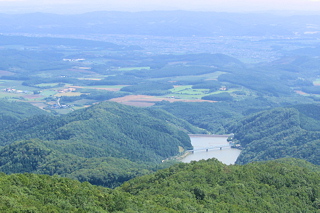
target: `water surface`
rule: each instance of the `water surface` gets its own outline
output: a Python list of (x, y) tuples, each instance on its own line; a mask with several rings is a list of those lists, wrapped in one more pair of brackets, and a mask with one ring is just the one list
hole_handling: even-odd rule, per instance
[[(208, 137), (207, 135), (201, 136), (197, 136), (189, 135), (191, 140), (191, 142), (194, 148), (194, 150), (201, 149), (208, 147), (218, 147), (215, 149), (209, 149), (207, 153), (206, 149), (202, 150), (194, 151), (194, 153), (189, 155), (180, 161), (188, 163), (192, 161), (198, 161), (203, 159), (205, 160), (211, 158), (216, 158), (223, 163), (228, 165), (230, 164), (234, 164), (237, 158), (240, 154), (241, 150), (232, 148), (230, 146), (228, 147), (224, 147), (230, 143), (227, 140), (228, 136), (212, 136)], [(219, 146), (221, 145), (222, 149), (221, 151)]]

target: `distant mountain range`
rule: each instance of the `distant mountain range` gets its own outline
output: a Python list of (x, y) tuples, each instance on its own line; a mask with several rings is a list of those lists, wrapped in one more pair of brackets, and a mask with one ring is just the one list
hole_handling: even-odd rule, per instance
[(260, 14), (254, 13), (245, 14), (235, 13), (199, 12), (175, 11), (154, 11), (150, 12), (138, 12), (134, 13), (128, 12), (93, 12), (84, 14), (68, 15), (49, 14), (43, 13), (17, 14), (0, 14), (0, 33), (21, 33), (54, 34), (79, 34), (83, 35), (90, 34), (121, 34), (142, 35), (165, 36), (276, 36), (287, 36), (306, 35), (310, 36), (319, 34), (320, 30), (320, 15), (291, 15), (293, 16), (264, 13)]

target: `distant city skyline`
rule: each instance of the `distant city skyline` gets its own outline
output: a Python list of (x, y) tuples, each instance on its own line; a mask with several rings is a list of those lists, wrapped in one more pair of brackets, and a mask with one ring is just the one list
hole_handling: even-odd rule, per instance
[(141, 11), (164, 10), (177, 10), (200, 11), (227, 12), (248, 12), (271, 11), (296, 11), (313, 12), (317, 11), (320, 12), (320, 0), (240, 0), (242, 1), (236, 0), (183, 0), (52, 0), (42, 0), (40, 3), (39, 0), (0, 0), (0, 13), (20, 13), (39, 12), (60, 13), (64, 14), (73, 13), (82, 13), (96, 11), (127, 11), (134, 12)]

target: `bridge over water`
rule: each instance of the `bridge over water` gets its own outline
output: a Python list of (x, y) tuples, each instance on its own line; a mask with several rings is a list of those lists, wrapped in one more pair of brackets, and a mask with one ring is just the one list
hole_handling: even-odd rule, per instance
[(208, 137), (219, 138), (223, 137), (222, 138), (226, 137), (227, 138), (231, 136), (233, 136), (233, 134), (223, 135), (218, 135), (212, 134), (214, 135), (206, 134), (187, 134), (191, 137)]
[(191, 150), (186, 150), (189, 152), (194, 153), (196, 151), (202, 151), (206, 150), (207, 153), (209, 150), (219, 149), (222, 150), (224, 148), (231, 148), (231, 145), (230, 144), (226, 144), (224, 145), (219, 145), (207, 147), (199, 148)]

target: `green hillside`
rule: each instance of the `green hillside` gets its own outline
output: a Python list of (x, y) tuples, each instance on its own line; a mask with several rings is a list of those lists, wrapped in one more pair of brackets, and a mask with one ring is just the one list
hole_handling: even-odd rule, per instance
[(28, 103), (21, 102), (7, 101), (3, 99), (0, 99), (0, 121), (1, 119), (0, 126), (0, 130), (17, 121), (24, 118), (30, 117), (36, 115), (43, 115), (48, 114), (47, 112), (36, 107)]
[(46, 175), (26, 174), (18, 174), (8, 175), (0, 174), (0, 186), (1, 190), (0, 195), (1, 196), (0, 207), (0, 212), (33, 212), (37, 213), (48, 212), (56, 213), (69, 212), (115, 212), (119, 210), (123, 210), (126, 206), (130, 196), (123, 193), (118, 193), (107, 188), (97, 187), (87, 183), (81, 183), (77, 181), (64, 178), (52, 177)]
[(320, 164), (320, 151), (319, 147), (320, 127), (320, 107), (317, 105), (299, 105), (289, 108), (278, 108), (257, 113), (247, 117), (227, 127), (228, 131), (235, 134), (235, 140), (237, 141), (245, 148), (242, 152), (237, 161), (237, 163), (244, 164), (249, 162), (276, 159), (291, 156), (289, 157), (301, 158), (318, 165)]
[(150, 175), (137, 178), (123, 184), (119, 189), (130, 193), (136, 197), (154, 201), (159, 205), (174, 209), (172, 212), (316, 212), (319, 207), (319, 201), (320, 191), (319, 184), (320, 180), (319, 176), (319, 172), (313, 172), (302, 165), (308, 166), (310, 163), (304, 162), (300, 162), (302, 167), (294, 165), (289, 165), (296, 160), (292, 158), (286, 162), (268, 161), (270, 162), (253, 163), (242, 166), (236, 165), (227, 166), (213, 159), (205, 161), (195, 162), (188, 164), (179, 164)]
[(166, 166), (166, 164), (158, 165), (163, 160), (178, 154), (181, 148), (188, 149), (192, 147), (187, 133), (199, 132), (199, 130), (186, 122), (158, 109), (144, 109), (122, 105), (112, 102), (104, 102), (82, 110), (75, 111), (69, 114), (57, 117), (51, 116), (36, 116), (28, 118), (9, 126), (0, 132), (0, 140), (3, 147), (0, 151), (0, 170), (6, 173), (30, 172), (71, 177), (83, 181), (88, 181), (95, 184), (112, 187), (132, 178)]
[(171, 103), (167, 101), (163, 101), (156, 104), (154, 107), (163, 109), (176, 116), (183, 119), (196, 126), (205, 129), (214, 134), (224, 134), (226, 125), (231, 122), (236, 122), (240, 120), (249, 114), (255, 113), (257, 112), (276, 107), (279, 107), (279, 104), (271, 102), (264, 98), (249, 98), (244, 101), (220, 102), (211, 103), (201, 102), (175, 102)]
[(5, 147), (0, 151), (0, 171), (7, 173), (25, 173), (25, 172), (42, 174), (55, 175), (76, 179), (82, 182), (87, 181), (96, 185), (101, 185), (109, 187), (115, 187), (126, 181), (138, 176), (150, 173), (152, 171), (167, 166), (166, 164), (156, 167), (156, 164), (146, 162), (142, 163), (137, 163), (126, 159), (111, 157), (98, 157), (86, 158), (71, 154), (61, 152), (47, 147), (49, 142), (45, 142), (38, 140), (29, 140), (12, 144)]
[(7, 212), (104, 212), (138, 212), (145, 213), (154, 212), (158, 213), (163, 212), (174, 213), (183, 212), (187, 213), (202, 212), (268, 212), (272, 213), (285, 212), (317, 212), (320, 207), (320, 190), (319, 167), (302, 160), (292, 159), (283, 159), (276, 161), (263, 162), (244, 165), (224, 165), (216, 160), (212, 159), (207, 161), (193, 162), (189, 164), (181, 163), (155, 173), (134, 179), (115, 189), (111, 189), (95, 186), (88, 183), (81, 183), (75, 180), (53, 176), (30, 174), (14, 174), (10, 175), (0, 174), (0, 212)]

